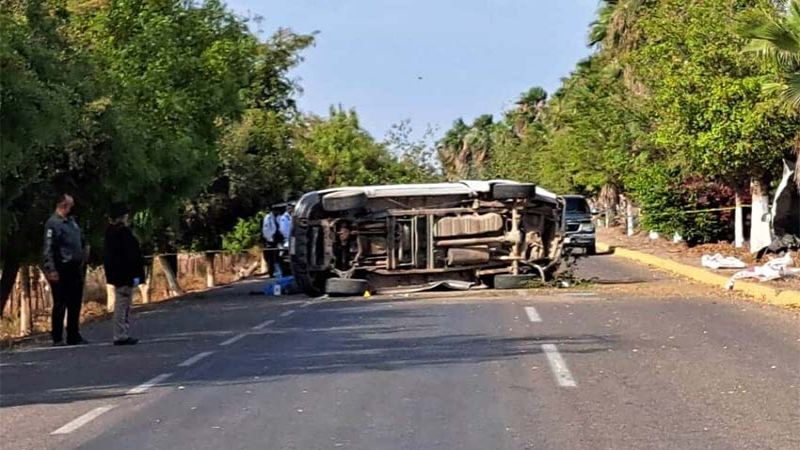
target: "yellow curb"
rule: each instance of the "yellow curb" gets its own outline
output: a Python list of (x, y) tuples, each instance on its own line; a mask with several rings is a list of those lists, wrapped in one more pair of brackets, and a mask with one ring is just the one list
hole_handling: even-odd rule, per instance
[[(724, 289), (730, 277), (713, 273), (703, 269), (676, 262), (649, 254), (620, 247), (614, 247), (614, 255), (629, 259), (665, 270), (701, 283), (715, 286)], [(792, 305), (800, 305), (800, 291), (792, 290), (780, 291), (774, 288), (750, 282), (737, 281), (732, 289), (773, 305), (783, 306)], [(609, 252), (610, 248), (608, 244), (597, 242), (597, 251), (604, 253)]]

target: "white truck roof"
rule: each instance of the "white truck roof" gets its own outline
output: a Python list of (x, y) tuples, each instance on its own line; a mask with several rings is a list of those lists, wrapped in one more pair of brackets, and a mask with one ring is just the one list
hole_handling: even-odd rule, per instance
[[(370, 198), (427, 195), (446, 195), (461, 194), (474, 195), (491, 191), (492, 184), (522, 184), (514, 181), (497, 179), (485, 181), (481, 180), (463, 180), (458, 182), (440, 183), (400, 184), (332, 188), (318, 191), (322, 194), (343, 191), (363, 191)], [(535, 194), (544, 198), (555, 201), (557, 197), (554, 193), (537, 186)]]

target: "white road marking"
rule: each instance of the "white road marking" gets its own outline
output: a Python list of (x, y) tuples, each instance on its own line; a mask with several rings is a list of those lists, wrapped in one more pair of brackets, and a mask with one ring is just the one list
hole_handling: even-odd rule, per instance
[(52, 432), (51, 435), (66, 434), (70, 433), (115, 407), (111, 405), (107, 405), (99, 407), (93, 409)]
[(205, 352), (201, 352), (189, 358), (178, 365), (180, 367), (188, 367), (209, 356), (213, 354), (213, 351), (209, 351)]
[(270, 325), (271, 325), (275, 322), (273, 321), (275, 320), (271, 319), (252, 327), (253, 330), (260, 330), (265, 328)]
[(289, 310), (280, 314), (279, 317), (287, 317), (293, 314), (294, 314), (295, 311), (293, 310)]
[(556, 345), (552, 344), (542, 344), (542, 349), (547, 357), (558, 384), (563, 387), (575, 387), (576, 383), (569, 370), (564, 360), (558, 351)]
[(146, 382), (127, 391), (126, 395), (139, 394), (143, 393), (163, 381), (172, 376), (172, 373), (163, 373)]
[(541, 322), (542, 320), (535, 308), (536, 307), (530, 306), (524, 308), (528, 317), (531, 322)]
[(242, 333), (222, 342), (218, 345), (223, 346), (227, 346), (232, 344), (242, 339), (248, 335), (246, 333)]
[(303, 308), (310, 306), (313, 302), (309, 301), (305, 301), (298, 307)]

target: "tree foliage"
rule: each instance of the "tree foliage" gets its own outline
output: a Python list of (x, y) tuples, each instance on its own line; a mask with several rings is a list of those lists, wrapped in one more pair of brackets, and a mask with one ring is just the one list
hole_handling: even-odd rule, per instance
[[(466, 137), (475, 129), (457, 120), (440, 141), (440, 155), (447, 174), (456, 177), (477, 173), (475, 161), (489, 161), (489, 175), (533, 182), (562, 193), (573, 192), (595, 195), (622, 192), (642, 205), (648, 226), (667, 232), (676, 230), (697, 241), (723, 238), (727, 220), (722, 214), (680, 214), (676, 211), (733, 205), (732, 191), (741, 190), (751, 179), (768, 180), (779, 172), (780, 160), (792, 156), (800, 127), (799, 115), (779, 105), (791, 88), (791, 77), (796, 71), (796, 34), (797, 0), (792, 0), (785, 15), (770, 0), (606, 0), (601, 3), (596, 20), (590, 25), (589, 44), (596, 50), (573, 71), (541, 106), (533, 109), (525, 98), (545, 98), (536, 87), (524, 95), (500, 122), (492, 124), (491, 138), (472, 145)], [(785, 88), (779, 92), (761, 89), (764, 82), (782, 83)], [(753, 51), (769, 58), (752, 58)], [(475, 147), (480, 158), (473, 157)]]

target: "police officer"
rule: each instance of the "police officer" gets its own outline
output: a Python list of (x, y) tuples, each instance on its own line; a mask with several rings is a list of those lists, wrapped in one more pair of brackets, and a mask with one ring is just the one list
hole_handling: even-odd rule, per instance
[(66, 310), (67, 322), (66, 345), (88, 344), (79, 333), (79, 323), (83, 292), (86, 256), (82, 234), (78, 225), (70, 213), (74, 205), (74, 199), (69, 194), (62, 194), (58, 200), (54, 214), (48, 219), (45, 225), (44, 247), (43, 252), (45, 275), (52, 288), (53, 300), (51, 334), (54, 346), (62, 346), (64, 316)]

